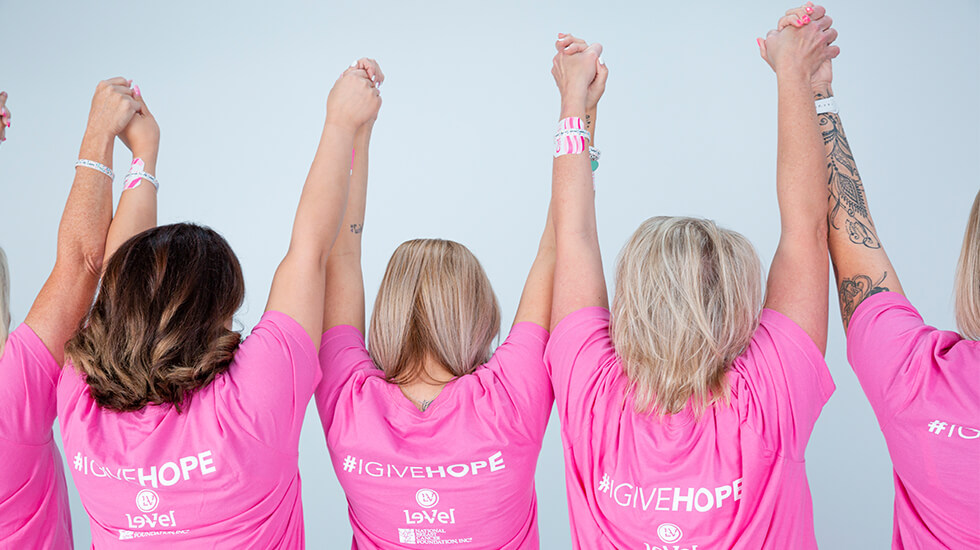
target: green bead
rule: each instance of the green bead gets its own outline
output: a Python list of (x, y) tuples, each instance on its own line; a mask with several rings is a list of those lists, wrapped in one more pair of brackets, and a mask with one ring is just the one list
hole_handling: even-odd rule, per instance
[(593, 172), (596, 171), (599, 165), (598, 161), (596, 160), (592, 160), (591, 163), (591, 168)]

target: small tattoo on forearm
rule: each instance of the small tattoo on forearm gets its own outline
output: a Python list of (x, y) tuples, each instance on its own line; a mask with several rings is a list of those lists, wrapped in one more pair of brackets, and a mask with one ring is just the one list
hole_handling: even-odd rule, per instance
[(362, 232), (363, 228), (363, 224), (358, 224), (354, 223), (356, 224), (350, 224), (350, 231), (355, 234), (359, 234)]
[(590, 130), (591, 128), (592, 121), (591, 119), (591, 115), (587, 114), (586, 115), (586, 130)]
[(868, 275), (857, 275), (849, 279), (845, 279), (841, 281), (839, 289), (839, 297), (842, 315), (845, 326), (848, 326), (852, 315), (859, 305), (867, 298), (877, 293), (889, 291), (889, 288), (882, 285), (883, 281), (887, 278), (887, 272), (884, 272), (880, 280), (875, 284)]

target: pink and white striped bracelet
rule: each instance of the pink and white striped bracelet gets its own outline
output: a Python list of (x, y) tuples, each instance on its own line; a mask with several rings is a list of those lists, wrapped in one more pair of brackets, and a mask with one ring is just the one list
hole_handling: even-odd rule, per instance
[(582, 153), (588, 150), (588, 144), (591, 140), (591, 135), (588, 131), (584, 129), (584, 124), (581, 118), (577, 117), (568, 117), (559, 121), (559, 126), (555, 138), (555, 150), (554, 155), (556, 158), (562, 155), (569, 154), (577, 154)]

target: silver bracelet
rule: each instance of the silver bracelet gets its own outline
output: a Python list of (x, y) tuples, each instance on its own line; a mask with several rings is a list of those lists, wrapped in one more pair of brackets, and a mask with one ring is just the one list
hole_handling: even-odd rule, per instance
[(590, 146), (589, 149), (590, 156), (590, 160), (594, 161), (598, 161), (599, 160), (601, 155), (601, 151), (594, 147)]
[(75, 168), (84, 167), (96, 170), (102, 173), (110, 178), (110, 180), (114, 180), (114, 173), (109, 167), (97, 162), (85, 159), (78, 159), (75, 164)]

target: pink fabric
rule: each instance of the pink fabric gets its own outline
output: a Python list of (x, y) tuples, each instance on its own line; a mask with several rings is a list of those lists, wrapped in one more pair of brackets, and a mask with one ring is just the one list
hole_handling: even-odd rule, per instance
[(980, 548), (980, 342), (965, 340), (955, 332), (941, 331), (926, 325), (919, 314), (906, 298), (896, 293), (886, 292), (871, 296), (859, 305), (850, 322), (847, 335), (848, 358), (868, 397), (885, 437), (894, 466), (895, 494), (893, 547), (905, 549)]
[(52, 428), (56, 413), (55, 385), (61, 369), (44, 344), (28, 325), (23, 324), (10, 334), (0, 360), (0, 473), (0, 548), (42, 548), (63, 549), (72, 548), (72, 531), (66, 484), (61, 457), (54, 440)]
[(348, 498), (354, 549), (405, 548), (529, 549), (539, 547), (534, 473), (553, 398), (542, 358), (548, 331), (532, 323), (518, 323), (487, 364), (447, 385), (426, 412), (420, 412), (401, 392), (397, 385), (388, 383), (371, 360), (359, 330), (349, 326), (335, 327), (324, 333), (319, 356), (325, 377), (317, 390), (317, 403), (335, 470)]
[(554, 330), (545, 355), (554, 386), (565, 449), (565, 467), (573, 546), (584, 549), (791, 549), (816, 549), (810, 494), (804, 465), (804, 452), (815, 421), (834, 388), (824, 358), (807, 334), (787, 317), (766, 309), (750, 344), (729, 370), (730, 405), (717, 405), (696, 422), (690, 408), (663, 419), (634, 412), (632, 398), (626, 396), (628, 382), (609, 336), (609, 311), (603, 308), (585, 308), (568, 315)]
[(170, 406), (149, 406), (138, 412), (119, 413), (101, 409), (91, 397), (82, 376), (67, 365), (58, 384), (58, 406), (64, 446), (75, 484), (91, 520), (93, 546), (101, 548), (121, 547), (160, 548), (303, 548), (304, 540), (298, 456), (298, 440), (305, 410), (320, 376), (314, 346), (304, 328), (285, 314), (268, 311), (242, 344), (228, 370), (195, 394), (189, 407), (180, 415)]

